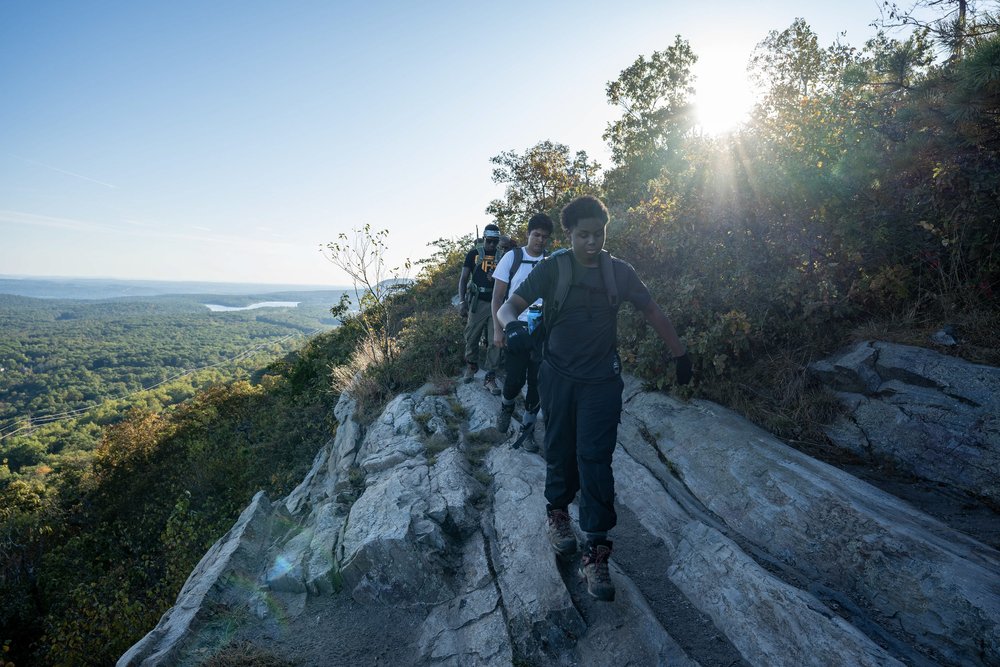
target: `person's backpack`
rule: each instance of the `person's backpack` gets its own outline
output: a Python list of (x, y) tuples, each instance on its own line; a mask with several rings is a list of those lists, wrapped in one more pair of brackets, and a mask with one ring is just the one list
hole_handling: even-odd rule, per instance
[[(506, 298), (508, 300), (512, 292), (509, 287), (518, 271), (520, 266), (523, 262), (524, 257), (523, 248), (519, 246), (511, 250), (514, 254), (511, 268), (509, 272), (507, 281), (508, 285), (508, 290)], [(547, 252), (543, 250), (543, 255), (541, 259), (534, 262), (536, 264), (549, 256)]]
[[(492, 284), (487, 288), (485, 287), (481, 288), (475, 284), (474, 277), (476, 268), (481, 269), (482, 258), (486, 257), (484, 238), (476, 238), (476, 243), (474, 247), (476, 254), (473, 271), (469, 278), (466, 289), (466, 300), (471, 312), (475, 312), (478, 304), (480, 294), (492, 293)], [(503, 254), (498, 248), (494, 258), (493, 267), (495, 267)]]
[[(478, 265), (481, 264), (481, 258), (486, 257), (484, 237), (476, 238), (476, 242), (474, 247), (476, 251), (476, 259), (474, 264)], [(498, 247), (495, 252), (494, 263), (494, 267), (499, 264), (500, 259), (506, 253)]]
[[(569, 249), (561, 249), (549, 255), (548, 260), (557, 262), (557, 281), (555, 290), (552, 298), (543, 300), (542, 319), (545, 328), (548, 332), (556, 322), (561, 308), (564, 304), (573, 281), (574, 267), (574, 261)], [(609, 303), (613, 309), (617, 309), (619, 302), (619, 296), (613, 268), (613, 257), (603, 249), (599, 255), (599, 263)]]

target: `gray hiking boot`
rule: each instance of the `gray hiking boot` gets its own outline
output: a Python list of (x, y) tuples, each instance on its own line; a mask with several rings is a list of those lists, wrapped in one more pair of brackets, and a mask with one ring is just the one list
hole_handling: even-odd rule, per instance
[(615, 597), (615, 589), (610, 577), (608, 561), (610, 556), (612, 544), (609, 540), (604, 542), (588, 543), (581, 559), (581, 573), (586, 580), (588, 593), (595, 599), (603, 601), (613, 601)]
[(484, 380), (484, 387), (490, 391), (493, 395), (498, 396), (501, 394), (502, 390), (497, 380), (495, 372), (488, 372)]
[(466, 366), (463, 376), (463, 380), (466, 384), (472, 382), (475, 376), (478, 371), (478, 365), (474, 363), (469, 362)]
[(503, 402), (502, 401), (496, 424), (497, 430), (504, 434), (508, 431), (515, 405), (512, 401), (509, 405)]
[(571, 518), (566, 510), (552, 509), (547, 512), (547, 535), (557, 555), (563, 558), (570, 556), (577, 551), (577, 542), (571, 526)]

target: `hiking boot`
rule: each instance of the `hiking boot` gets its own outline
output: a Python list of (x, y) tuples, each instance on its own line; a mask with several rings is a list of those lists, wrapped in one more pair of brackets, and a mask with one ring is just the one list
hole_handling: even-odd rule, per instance
[(593, 598), (603, 601), (613, 601), (615, 596), (615, 589), (610, 578), (608, 560), (610, 556), (612, 544), (609, 540), (605, 542), (588, 543), (581, 560), (581, 574), (586, 579), (587, 591)]
[(523, 427), (526, 429), (530, 429), (522, 445), (523, 451), (530, 453), (539, 453), (540, 449), (536, 439), (535, 431), (533, 426), (529, 427)]
[(496, 376), (494, 372), (488, 372), (484, 380), (484, 387), (494, 395), (499, 396), (502, 391), (500, 386), (497, 381)]
[(463, 375), (463, 380), (466, 384), (472, 382), (475, 376), (478, 371), (478, 365), (474, 363), (468, 362)]
[(525, 412), (522, 421), (522, 433), (528, 432), (521, 447), (527, 452), (532, 453), (536, 453), (540, 450), (536, 440), (535, 426), (537, 419), (537, 407), (535, 412)]
[(551, 544), (557, 555), (564, 558), (574, 554), (577, 548), (577, 541), (572, 529), (570, 516), (565, 510), (553, 509), (547, 512), (547, 534)]
[(496, 426), (497, 430), (504, 434), (508, 431), (515, 405), (513, 402), (509, 404), (502, 402), (497, 419)]

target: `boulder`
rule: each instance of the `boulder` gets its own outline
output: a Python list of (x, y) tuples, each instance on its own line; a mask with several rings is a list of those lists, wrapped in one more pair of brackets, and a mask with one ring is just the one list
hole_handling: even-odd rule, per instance
[(648, 443), (698, 502), (730, 531), (805, 578), (847, 596), (858, 609), (871, 609), (872, 620), (904, 644), (911, 645), (947, 664), (985, 664), (1000, 660), (1000, 553), (946, 526), (897, 499), (833, 467), (800, 453), (723, 407), (699, 400), (686, 405), (659, 393), (641, 393), (627, 403), (626, 414), (639, 420), (631, 429), (641, 434), (623, 438), (627, 448)]
[(995, 506), (1000, 506), (1000, 369), (971, 363), (927, 349), (880, 342), (861, 342), (842, 354), (811, 365), (810, 370), (820, 380), (836, 392), (846, 408), (846, 414), (825, 430), (834, 444), (876, 463), (888, 463), (919, 478), (940, 483), (985, 499)]

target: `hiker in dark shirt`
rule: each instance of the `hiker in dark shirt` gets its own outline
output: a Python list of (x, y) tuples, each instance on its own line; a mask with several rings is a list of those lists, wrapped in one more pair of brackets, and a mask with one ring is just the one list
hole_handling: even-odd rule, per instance
[(499, 227), (493, 223), (485, 227), (481, 244), (474, 247), (467, 253), (459, 281), (460, 315), (467, 319), (464, 331), (466, 368), (463, 380), (470, 383), (478, 371), (479, 348), (481, 339), (485, 336), (487, 345), (484, 386), (497, 396), (502, 392), (496, 377), (496, 371), (499, 365), (500, 349), (494, 346), (494, 335), (491, 303), (494, 284), (493, 275), (499, 257), (498, 248), (501, 236)]
[[(612, 460), (622, 406), (621, 362), (617, 352), (617, 311), (621, 301), (628, 301), (641, 311), (677, 361), (677, 382), (683, 385), (691, 380), (691, 361), (670, 320), (657, 305), (632, 267), (603, 251), (609, 214), (602, 201), (589, 195), (575, 199), (562, 210), (561, 221), (572, 245), (565, 258), (556, 253), (537, 266), (497, 312), (498, 323), (504, 327), (508, 349), (523, 349), (532, 344), (531, 336), (518, 315), (539, 297), (543, 299), (544, 354), (539, 373), (539, 386), (545, 422), (547, 533), (558, 556), (569, 557), (578, 549), (567, 508), (579, 492), (579, 522), (586, 539), (581, 565), (590, 595), (601, 600), (614, 600), (614, 590), (607, 565), (612, 546), (607, 532), (616, 525)], [(566, 294), (559, 294), (560, 272), (567, 269), (572, 273)]]

